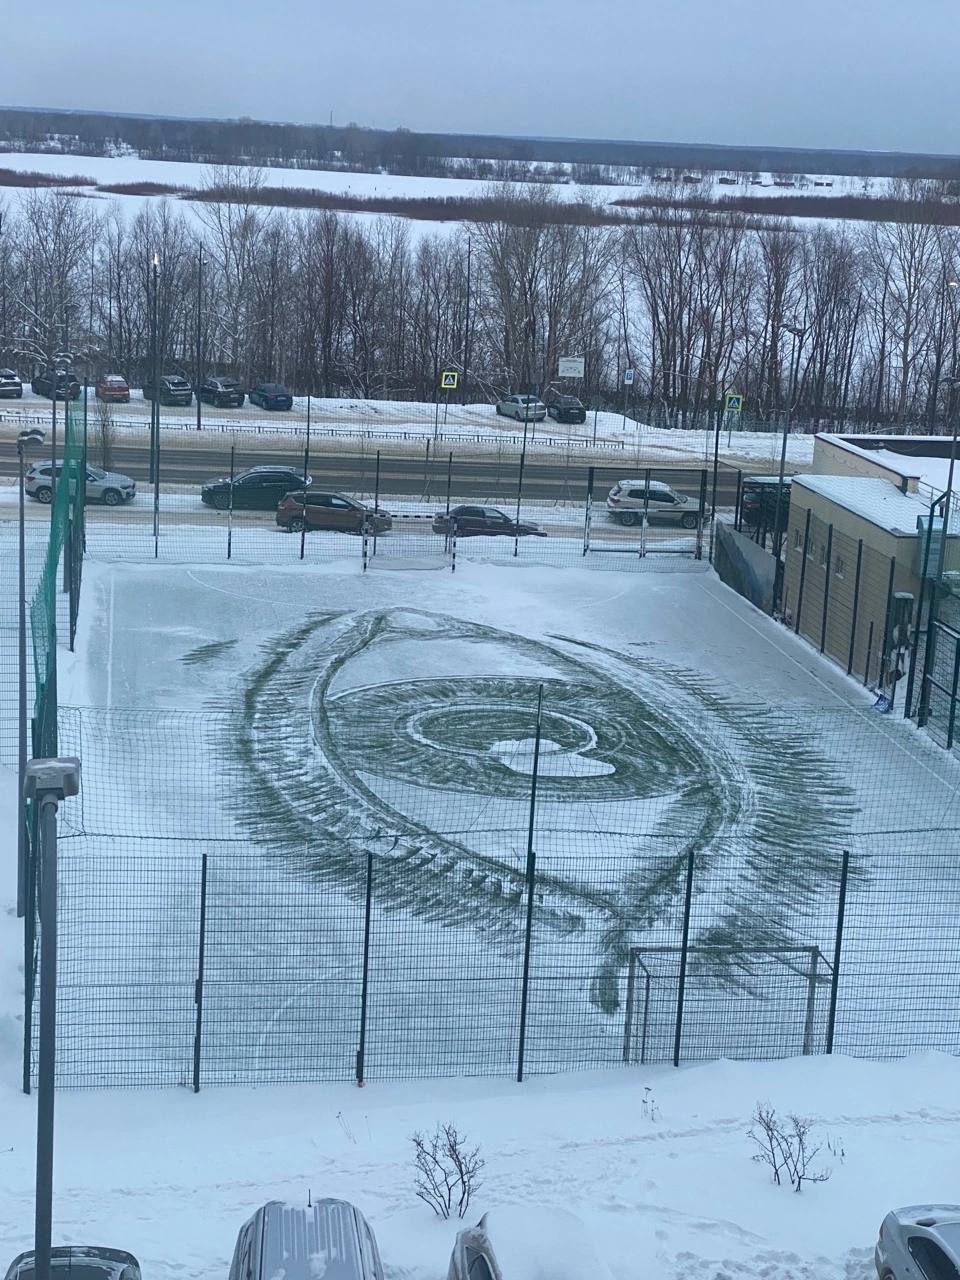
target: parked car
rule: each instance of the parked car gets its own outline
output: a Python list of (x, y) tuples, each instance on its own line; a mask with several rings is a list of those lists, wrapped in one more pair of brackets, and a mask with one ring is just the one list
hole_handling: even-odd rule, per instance
[[(116, 506), (134, 499), (136, 491), (136, 482), (128, 476), (88, 465), (86, 471), (86, 482), (85, 493), (87, 501), (99, 501), (111, 506)], [(54, 496), (51, 481), (53, 464), (50, 460), (31, 464), (24, 477), (24, 492), (44, 504), (49, 504)], [(58, 462), (56, 472), (58, 481), (62, 473), (62, 464)]]
[(779, 524), (779, 532), (784, 532), (788, 526), (792, 477), (785, 477), (780, 499), (779, 519), (777, 515), (777, 493), (779, 486), (778, 474), (744, 477), (741, 492), (741, 523), (751, 529), (762, 528), (775, 533), (774, 524)]
[(457, 1236), (448, 1271), (448, 1280), (546, 1280), (611, 1280), (611, 1272), (595, 1251), (585, 1225), (571, 1213), (532, 1205), (520, 1205), (488, 1211), (476, 1226), (462, 1231)]
[(523, 521), (519, 523), (496, 508), (466, 505), (460, 505), (451, 509), (449, 514), (437, 513), (432, 521), (433, 532), (445, 535), (455, 530), (457, 536), (499, 535), (512, 536), (546, 536), (537, 524)]
[[(141, 1280), (140, 1266), (136, 1258), (128, 1252), (101, 1246), (56, 1246), (51, 1249), (51, 1275), (62, 1280)], [(5, 1280), (33, 1280), (35, 1267), (33, 1250), (18, 1255), (7, 1269)]]
[(499, 401), (496, 405), (496, 413), (502, 416), (510, 417), (520, 421), (535, 422), (544, 421), (548, 408), (536, 395), (510, 395)]
[(277, 507), (276, 518), (277, 525), (291, 532), (326, 530), (354, 533), (382, 534), (392, 529), (392, 516), (387, 512), (375, 509), (342, 494), (332, 492), (306, 491), (301, 490), (284, 494)]
[(47, 370), (39, 374), (32, 379), (31, 386), (34, 393), (50, 399), (67, 400), (75, 400), (79, 398), (82, 389), (81, 385), (74, 375), (66, 370)]
[[(248, 509), (275, 511), (280, 501), (288, 492), (304, 489), (304, 475), (289, 467), (255, 466), (239, 473), (234, 477), (232, 503), (233, 509)], [(231, 482), (229, 476), (208, 481), (201, 487), (201, 499), (203, 503), (219, 510), (227, 510), (231, 505)], [(312, 477), (306, 476), (306, 484), (308, 489), (312, 482)]]
[(881, 1225), (874, 1257), (878, 1280), (958, 1280), (960, 1276), (960, 1205), (935, 1204), (905, 1207), (888, 1213)]
[[(193, 389), (188, 380), (180, 375), (164, 375), (159, 378), (159, 392), (158, 397), (160, 404), (165, 405), (184, 407), (192, 404), (193, 396)], [(152, 376), (143, 383), (143, 398), (152, 400), (154, 396), (154, 390)]]
[(363, 1214), (348, 1202), (330, 1198), (315, 1200), (310, 1207), (302, 1208), (276, 1201), (265, 1204), (244, 1225), (238, 1234), (228, 1280), (377, 1280), (383, 1280), (383, 1270), (375, 1237)]
[(615, 522), (627, 526), (638, 525), (643, 521), (645, 512), (648, 524), (676, 524), (686, 529), (696, 529), (700, 516), (700, 506), (699, 501), (677, 493), (666, 483), (658, 481), (649, 481), (649, 487), (643, 478), (632, 479), (628, 478), (619, 481), (609, 492), (607, 500), (608, 515)]
[(199, 395), (203, 402), (219, 407), (240, 407), (244, 404), (245, 394), (238, 380), (234, 378), (217, 376), (205, 379), (200, 387)]
[(583, 424), (586, 420), (586, 409), (580, 400), (576, 397), (568, 395), (558, 395), (547, 404), (547, 412), (550, 417), (559, 423)]
[(291, 410), (293, 406), (293, 397), (286, 387), (281, 384), (272, 382), (260, 382), (251, 387), (249, 391), (249, 399), (251, 404), (255, 404), (267, 410)]
[(97, 400), (113, 403), (130, 403), (130, 388), (125, 378), (117, 374), (107, 374), (98, 380), (95, 387), (95, 395)]
[(23, 392), (22, 381), (14, 370), (6, 368), (0, 368), (0, 397), (7, 398), (22, 398)]

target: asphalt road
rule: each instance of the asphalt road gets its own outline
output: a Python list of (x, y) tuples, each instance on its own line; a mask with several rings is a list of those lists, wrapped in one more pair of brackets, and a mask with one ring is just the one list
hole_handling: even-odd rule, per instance
[[(454, 453), (450, 490), (453, 497), (484, 502), (502, 502), (516, 497), (519, 459), (462, 457)], [(384, 495), (433, 499), (446, 495), (448, 466), (446, 456), (426, 461), (423, 456), (381, 457), (379, 489)], [(565, 460), (545, 461), (541, 457), (525, 462), (523, 494), (527, 500), (583, 501), (587, 488), (587, 466)], [(314, 485), (359, 494), (373, 494), (376, 482), (375, 453), (322, 451), (311, 457), (310, 470)], [(228, 448), (164, 446), (161, 456), (161, 484), (199, 484), (208, 479), (229, 474), (230, 456)], [(148, 450), (144, 445), (119, 443), (113, 449), (113, 468), (134, 478), (140, 486), (149, 480)], [(651, 467), (651, 478), (669, 482), (678, 492), (697, 497), (702, 477), (699, 468)], [(302, 466), (302, 456), (286, 449), (267, 454), (261, 449), (236, 449), (235, 466), (237, 472), (250, 465), (278, 464)], [(595, 467), (594, 498), (605, 498), (608, 489), (620, 478), (644, 473), (626, 460)], [(722, 466), (718, 475), (717, 506), (734, 506), (737, 488), (737, 471)], [(0, 476), (13, 477), (17, 473), (16, 447), (13, 441), (0, 441)], [(707, 502), (712, 495), (712, 472), (707, 473)]]

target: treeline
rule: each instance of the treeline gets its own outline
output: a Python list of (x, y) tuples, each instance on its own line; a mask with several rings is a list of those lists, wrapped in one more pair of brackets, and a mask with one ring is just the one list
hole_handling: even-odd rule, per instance
[(402, 128), (387, 130), (356, 125), (302, 125), (257, 121), (166, 118), (79, 111), (0, 108), (0, 146), (28, 151), (54, 148), (69, 153), (108, 156), (130, 148), (145, 158), (221, 164), (243, 164), (322, 168), (351, 168), (403, 174), (450, 174), (450, 162), (468, 162), (480, 166), (463, 175), (499, 181), (514, 176), (500, 165), (542, 166), (541, 179), (550, 166), (592, 166), (602, 175), (605, 168), (741, 171), (936, 178), (960, 178), (960, 157), (917, 154), (586, 139), (559, 139), (417, 132)]
[[(28, 374), (67, 353), (93, 374), (117, 370), (136, 384), (149, 366), (155, 305), (163, 366), (194, 376), (199, 333), (199, 371), (284, 381), (299, 393), (431, 400), (443, 367), (462, 370), (465, 396), (475, 400), (511, 390), (544, 390), (555, 378), (559, 356), (584, 356), (587, 376), (577, 390), (590, 401), (621, 404), (624, 370), (634, 368), (633, 409), (685, 425), (719, 402), (725, 389), (744, 393), (749, 411), (771, 419), (787, 414), (814, 427), (860, 424), (937, 430), (952, 412), (957, 389), (943, 380), (960, 368), (960, 232), (952, 225), (889, 222), (800, 228), (776, 219), (757, 229), (735, 211), (720, 217), (665, 207), (654, 222), (619, 227), (563, 222), (550, 188), (498, 188), (501, 216), (430, 236), (401, 220), (319, 211), (267, 210), (260, 203), (258, 174), (246, 169), (213, 175), (228, 199), (184, 209), (170, 200), (145, 205), (133, 219), (54, 190), (30, 189), (6, 210), (0, 235), (0, 361)], [(893, 196), (908, 201), (917, 195), (906, 186)]]

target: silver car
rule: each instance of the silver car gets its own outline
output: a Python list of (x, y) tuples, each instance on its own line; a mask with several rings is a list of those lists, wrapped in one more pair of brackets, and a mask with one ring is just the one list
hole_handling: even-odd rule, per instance
[(644, 478), (627, 478), (619, 481), (609, 492), (607, 500), (607, 511), (612, 521), (627, 526), (642, 524), (645, 514), (648, 524), (676, 524), (685, 529), (696, 529), (700, 518), (700, 506), (699, 501), (677, 493), (666, 483), (652, 480), (648, 483)]
[[(136, 492), (136, 482), (128, 476), (88, 465), (86, 472), (86, 501), (98, 501), (113, 506), (132, 500)], [(52, 473), (52, 462), (46, 461), (32, 464), (24, 477), (24, 492), (44, 504), (49, 504), (53, 498)], [(58, 462), (56, 474), (59, 482), (63, 470), (62, 464)]]
[(499, 415), (513, 418), (519, 421), (534, 422), (539, 422), (545, 419), (547, 411), (546, 405), (535, 395), (510, 395), (499, 401), (496, 405), (496, 411)]
[(483, 1216), (478, 1225), (458, 1233), (448, 1272), (448, 1280), (555, 1280), (612, 1280), (610, 1271), (594, 1250), (585, 1225), (569, 1212), (532, 1205), (516, 1205), (490, 1211)]
[[(128, 1252), (102, 1246), (56, 1246), (51, 1249), (50, 1266), (52, 1280), (142, 1280), (138, 1260)], [(5, 1280), (34, 1280), (35, 1268), (34, 1253), (30, 1251), (18, 1254), (7, 1270)]]
[(277, 1201), (266, 1202), (244, 1225), (238, 1235), (228, 1280), (385, 1280), (375, 1237), (363, 1214), (349, 1202), (324, 1198), (313, 1200), (308, 1208)]
[(881, 1225), (875, 1252), (875, 1264), (879, 1280), (960, 1280), (960, 1206), (945, 1204), (907, 1206), (888, 1213)]

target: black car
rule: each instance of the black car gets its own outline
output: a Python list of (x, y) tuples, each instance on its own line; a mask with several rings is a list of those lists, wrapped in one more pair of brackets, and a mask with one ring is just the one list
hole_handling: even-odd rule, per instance
[(774, 475), (745, 477), (742, 484), (740, 514), (742, 524), (748, 528), (774, 533), (783, 533), (788, 528), (792, 477), (785, 477), (780, 497), (779, 514), (777, 510), (777, 493), (779, 486), (779, 477)]
[(34, 393), (50, 399), (67, 400), (77, 400), (81, 393), (81, 383), (68, 371), (62, 370), (47, 370), (37, 375), (32, 379), (31, 386)]
[[(162, 375), (159, 380), (159, 402), (163, 405), (184, 407), (192, 404), (193, 396), (193, 390), (191, 385), (182, 375)], [(143, 398), (152, 400), (154, 396), (154, 389), (152, 376), (144, 381), (143, 388)]]
[(7, 398), (22, 398), (23, 389), (21, 380), (15, 371), (7, 368), (0, 368), (0, 397)]
[(586, 409), (580, 400), (574, 396), (560, 395), (551, 400), (547, 405), (547, 412), (550, 417), (559, 423), (568, 423), (583, 424), (586, 419)]
[(234, 378), (216, 376), (205, 379), (201, 385), (199, 393), (201, 401), (217, 407), (240, 407), (244, 404), (245, 394), (238, 380)]
[[(234, 477), (232, 503), (233, 509), (275, 511), (280, 500), (289, 492), (302, 489), (312, 483), (312, 478), (289, 467), (257, 466), (239, 473)], [(231, 505), (231, 483), (229, 476), (205, 482), (201, 490), (201, 499), (203, 503), (218, 510), (227, 510)]]
[(281, 384), (272, 382), (260, 382), (250, 388), (249, 395), (250, 403), (269, 410), (291, 410), (293, 406), (293, 397), (286, 387)]
[(467, 505), (460, 505), (451, 509), (449, 516), (439, 512), (434, 518), (432, 526), (434, 532), (440, 534), (455, 532), (457, 536), (546, 536), (537, 524), (522, 521), (518, 523), (512, 518), (495, 508)]
[[(58, 1280), (141, 1280), (140, 1266), (136, 1258), (126, 1251), (102, 1246), (73, 1246), (54, 1246), (50, 1252), (50, 1275)], [(33, 1250), (18, 1254), (7, 1269), (5, 1280), (34, 1280), (35, 1267)]]

